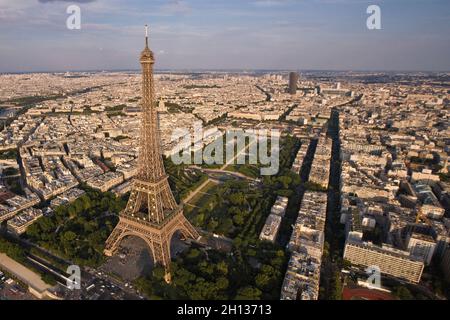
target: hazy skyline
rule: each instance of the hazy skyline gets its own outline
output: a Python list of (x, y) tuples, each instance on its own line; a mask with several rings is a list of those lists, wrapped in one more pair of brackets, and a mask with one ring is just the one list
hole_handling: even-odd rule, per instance
[[(156, 67), (162, 69), (300, 69), (353, 70), (415, 70), (450, 71), (450, 2), (446, 0), (391, 0), (387, 1), (339, 0), (149, 0), (0, 0), (0, 72), (28, 72), (37, 71), (138, 69), (138, 55), (143, 46), (144, 23), (150, 24), (150, 44), (156, 56)], [(370, 30), (366, 29), (367, 7), (372, 4), (380, 5), (382, 12), (382, 30)], [(81, 8), (81, 30), (67, 30), (66, 25), (66, 7), (71, 4), (78, 4)]]

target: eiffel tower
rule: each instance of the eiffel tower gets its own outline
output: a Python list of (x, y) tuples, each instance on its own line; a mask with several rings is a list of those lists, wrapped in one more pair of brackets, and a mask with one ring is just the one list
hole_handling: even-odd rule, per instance
[(145, 48), (142, 52), (140, 58), (143, 79), (142, 88), (143, 101), (142, 106), (142, 115), (139, 148), (138, 167), (138, 174), (134, 180), (127, 206), (119, 215), (119, 222), (107, 240), (104, 252), (106, 256), (112, 256), (119, 247), (121, 240), (128, 236), (136, 236), (145, 240), (152, 253), (154, 262), (160, 264), (165, 268), (166, 274), (165, 278), (167, 282), (171, 282), (170, 273), (170, 241), (176, 231), (180, 231), (184, 238), (199, 239), (199, 234), (183, 214), (183, 206), (177, 204), (169, 185), (168, 176), (165, 172), (163, 161), (158, 119), (156, 107), (153, 74), (154, 56), (148, 45), (148, 29), (146, 24)]

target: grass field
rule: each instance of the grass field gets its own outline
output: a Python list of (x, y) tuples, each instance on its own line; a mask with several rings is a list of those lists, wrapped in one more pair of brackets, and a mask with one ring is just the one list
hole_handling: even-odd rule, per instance
[(184, 210), (185, 213), (189, 220), (193, 217), (198, 210), (200, 208), (206, 204), (211, 195), (210, 192), (211, 191), (217, 186), (217, 182), (210, 181), (187, 203), (185, 203)]

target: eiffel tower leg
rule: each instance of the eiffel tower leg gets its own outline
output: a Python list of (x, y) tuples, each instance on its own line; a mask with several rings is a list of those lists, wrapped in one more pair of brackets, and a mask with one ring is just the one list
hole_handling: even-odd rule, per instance
[(170, 239), (165, 239), (167, 240), (163, 240), (156, 242), (155, 240), (153, 243), (153, 249), (154, 259), (155, 263), (158, 263), (162, 265), (165, 269), (165, 281), (168, 283), (172, 282), (171, 281), (170, 266)]
[(197, 231), (189, 221), (183, 216), (182, 217), (180, 222), (183, 227), (183, 231), (187, 234), (184, 235), (194, 240), (198, 240), (200, 237), (199, 233)]
[(126, 229), (123, 227), (121, 222), (119, 222), (116, 226), (113, 231), (108, 238), (105, 245), (104, 254), (107, 256), (111, 257), (118, 248), (120, 241), (122, 238), (122, 236)]

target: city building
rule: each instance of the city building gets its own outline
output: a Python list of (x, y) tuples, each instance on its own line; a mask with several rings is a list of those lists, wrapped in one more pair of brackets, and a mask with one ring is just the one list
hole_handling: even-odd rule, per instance
[(298, 73), (296, 72), (290, 72), (289, 75), (289, 86), (288, 90), (289, 94), (293, 95), (296, 94), (298, 85), (299, 78), (300, 78)]
[(35, 222), (38, 219), (43, 216), (42, 212), (40, 209), (32, 208), (28, 208), (8, 221), (7, 224), (7, 228), (14, 233), (18, 235), (19, 235), (25, 232), (29, 226)]
[(419, 259), (411, 255), (409, 252), (400, 250), (384, 245), (380, 247), (367, 242), (356, 241), (352, 240), (347, 240), (344, 251), (344, 258), (353, 264), (364, 267), (375, 266), (379, 267), (382, 274), (400, 278), (415, 283), (421, 282), (420, 281), (424, 267), (424, 263)]

